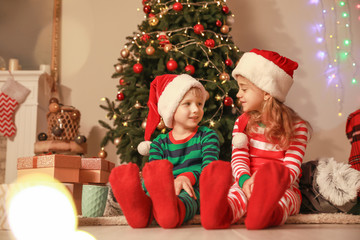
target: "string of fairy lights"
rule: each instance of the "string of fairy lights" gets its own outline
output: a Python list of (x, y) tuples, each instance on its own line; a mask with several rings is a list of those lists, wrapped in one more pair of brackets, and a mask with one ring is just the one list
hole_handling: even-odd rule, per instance
[[(350, 12), (354, 12), (360, 14), (360, 3), (355, 3), (355, 1), (341, 0), (310, 0), (310, 3), (321, 7), (322, 19), (321, 17), (322, 22), (318, 23), (316, 27), (318, 34), (315, 41), (324, 47), (324, 51), (319, 49), (316, 54), (319, 59), (327, 62), (327, 68), (325, 72), (327, 86), (335, 87), (338, 106), (338, 115), (340, 118), (343, 114), (343, 105), (345, 93), (344, 88), (344, 84), (359, 85), (359, 73), (358, 62), (354, 55), (353, 46), (352, 26), (351, 21), (353, 19)], [(360, 22), (360, 16), (356, 17)]]

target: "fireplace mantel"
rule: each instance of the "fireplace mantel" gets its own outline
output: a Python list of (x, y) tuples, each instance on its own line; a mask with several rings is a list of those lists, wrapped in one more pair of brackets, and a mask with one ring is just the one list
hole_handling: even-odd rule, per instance
[[(23, 70), (12, 72), (14, 79), (26, 87), (31, 90), (25, 102), (19, 105), (18, 106), (14, 115), (16, 128), (16, 134), (8, 139), (7, 137), (6, 150), (5, 183), (10, 183), (17, 179), (17, 157), (30, 156), (34, 155), (34, 145), (36, 141), (38, 132), (46, 132), (46, 115), (48, 102), (45, 85), (46, 83), (39, 80), (40, 75), (45, 72), (38, 70)], [(0, 87), (5, 83), (10, 76), (10, 73), (6, 71), (0, 71)]]

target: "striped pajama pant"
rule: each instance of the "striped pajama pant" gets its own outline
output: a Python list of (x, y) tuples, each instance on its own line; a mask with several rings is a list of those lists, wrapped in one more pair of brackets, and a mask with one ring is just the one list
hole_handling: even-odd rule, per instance
[[(240, 187), (237, 182), (234, 182), (229, 191), (228, 196), (228, 202), (232, 209), (233, 217), (232, 223), (236, 223), (238, 221), (247, 213), (247, 209), (248, 201), (243, 191)], [(284, 196), (280, 199), (279, 203), (283, 210), (284, 214), (283, 219), (281, 224), (285, 223), (288, 217), (289, 216), (294, 215), (299, 213), (300, 209), (301, 202), (301, 198), (299, 190), (294, 186), (290, 186), (290, 188), (286, 190)]]

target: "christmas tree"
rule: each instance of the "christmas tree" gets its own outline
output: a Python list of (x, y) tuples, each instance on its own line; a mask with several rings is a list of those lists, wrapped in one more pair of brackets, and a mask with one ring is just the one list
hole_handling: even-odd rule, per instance
[[(179, 74), (188, 73), (200, 81), (208, 92), (210, 96), (205, 105), (203, 119), (200, 125), (205, 125), (215, 130), (219, 137), (221, 146), (220, 159), (230, 161), (231, 155), (231, 138), (234, 121), (240, 113), (237, 102), (234, 101), (238, 88), (235, 80), (231, 80), (231, 73), (242, 53), (234, 44), (229, 34), (234, 18), (226, 4), (226, 0), (143, 0), (143, 10), (147, 17), (138, 27), (138, 31), (131, 36), (127, 37), (128, 41), (120, 52), (118, 62), (114, 65), (115, 71), (112, 77), (118, 79), (116, 99), (112, 101), (106, 98), (106, 104), (99, 106), (107, 111), (107, 118), (113, 121), (113, 127), (100, 119), (99, 123), (108, 130), (102, 142), (102, 148), (110, 142), (116, 145), (121, 162), (134, 162), (141, 168), (149, 158), (140, 155), (137, 151), (138, 144), (143, 141), (148, 111), (147, 105), (150, 83), (156, 76), (164, 74)], [(152, 137), (168, 131), (162, 121)]]

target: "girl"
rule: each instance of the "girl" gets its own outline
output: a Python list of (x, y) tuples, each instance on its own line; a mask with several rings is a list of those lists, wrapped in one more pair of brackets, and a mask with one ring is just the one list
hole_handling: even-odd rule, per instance
[[(305, 149), (308, 141), (310, 125), (291, 109), (283, 103), (293, 82), (293, 71), (299, 67), (297, 63), (274, 52), (254, 49), (244, 54), (232, 74), (239, 86), (238, 98), (241, 103), (244, 113), (236, 120), (233, 132), (233, 145), (231, 165), (233, 176), (235, 183), (231, 184), (231, 177), (228, 173), (230, 167), (228, 163), (219, 161), (213, 162), (204, 169), (200, 178), (201, 214), (202, 225), (207, 229), (224, 228), (237, 221), (246, 214), (245, 224), (248, 229), (260, 229), (283, 224), (289, 215), (293, 215), (299, 213), (301, 201), (301, 196), (298, 187), (301, 171), (301, 165), (305, 153)], [(210, 179), (217, 175), (216, 184)]]

